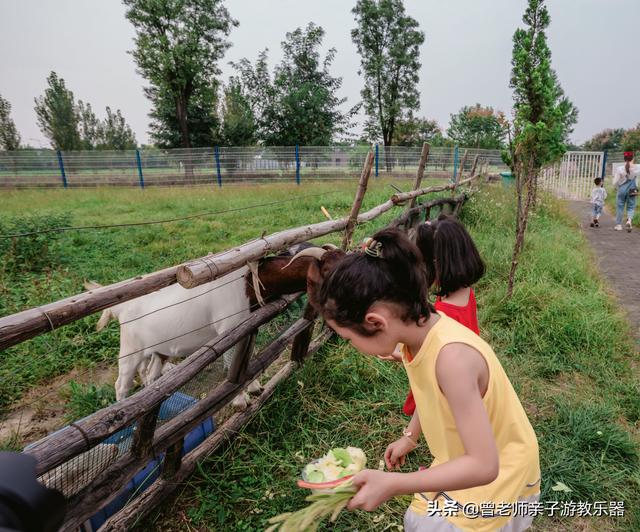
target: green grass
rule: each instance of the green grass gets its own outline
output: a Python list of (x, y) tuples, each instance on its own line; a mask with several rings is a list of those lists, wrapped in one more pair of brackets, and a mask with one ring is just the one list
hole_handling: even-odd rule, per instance
[[(504, 299), (512, 246), (514, 221), (512, 192), (497, 186), (483, 190), (464, 207), (463, 216), (487, 263), (487, 274), (477, 287), (481, 332), (496, 351), (524, 405), (540, 441), (544, 500), (626, 501), (626, 518), (586, 518), (581, 521), (593, 530), (640, 530), (640, 472), (638, 464), (639, 378), (630, 328), (606, 291), (584, 239), (562, 206), (548, 198), (532, 218), (512, 300)], [(303, 507), (305, 493), (294, 485), (304, 464), (335, 446), (355, 445), (364, 448), (371, 467), (376, 468), (387, 444), (397, 437), (407, 422), (400, 410), (408, 385), (402, 367), (365, 357), (340, 340), (334, 340), (277, 389), (273, 397), (235, 441), (203, 463), (185, 488), (143, 523), (141, 529), (261, 530), (271, 516)], [(335, 218), (348, 213), (356, 183), (302, 185), (299, 190), (289, 184), (216, 190), (200, 189), (26, 191), (3, 194), (0, 207), (4, 219), (29, 213), (52, 214), (68, 213), (73, 224), (111, 223), (163, 218), (276, 200), (299, 194), (340, 189), (339, 195), (299, 200), (279, 206), (160, 226), (63, 234), (48, 247), (52, 263), (38, 271), (21, 273), (3, 271), (0, 280), (2, 315), (79, 292), (86, 277), (106, 284), (242, 243), (263, 233), (323, 220), (318, 207), (323, 204)], [(117, 328), (113, 325), (101, 335), (94, 332), (95, 315), (7, 350), (0, 359), (0, 396), (7, 406), (29, 388), (76, 366), (86, 367), (103, 360), (116, 360)], [(374, 513), (342, 513), (332, 530), (397, 530), (409, 498), (392, 501)], [(536, 530), (576, 529), (571, 518), (537, 518)], [(372, 183), (365, 202), (365, 210), (387, 198), (392, 191), (382, 183)], [(429, 456), (424, 450), (414, 452), (405, 470), (429, 464)], [(358, 239), (396, 215), (397, 211), (358, 229)], [(567, 494), (550, 490), (560, 480), (573, 491)]]
[[(296, 185), (241, 186), (221, 189), (209, 188), (139, 189), (105, 188), (82, 190), (41, 190), (4, 192), (0, 198), (0, 234), (13, 234), (34, 229), (62, 225), (85, 226), (167, 219), (214, 211), (219, 211), (286, 200), (294, 201), (170, 223), (135, 227), (66, 232), (12, 240), (0, 239), (0, 315), (4, 316), (61, 299), (83, 291), (83, 281), (89, 279), (106, 284), (154, 271), (233, 246), (276, 231), (326, 220), (319, 209), (323, 204), (335, 219), (349, 213), (357, 182), (351, 181)], [(118, 328), (115, 323), (99, 334), (94, 331), (97, 314), (5, 350), (0, 358), (0, 414), (32, 387), (76, 368), (90, 368), (103, 361), (115, 361), (118, 350)], [(385, 200), (394, 192), (385, 181), (372, 181), (363, 207), (367, 209)], [(341, 235), (331, 235), (320, 240), (339, 244)], [(377, 224), (384, 223), (395, 214), (387, 212)], [(393, 181), (406, 190), (410, 187), (407, 181)], [(366, 225), (356, 233), (356, 238), (364, 237)]]
[[(629, 328), (592, 266), (592, 260), (585, 241), (563, 207), (549, 198), (534, 216), (518, 272), (516, 288), (510, 302), (504, 299), (512, 245), (514, 220), (509, 192), (496, 187), (478, 193), (463, 210), (463, 221), (468, 225), (487, 263), (487, 274), (477, 287), (482, 335), (492, 343), (527, 411), (539, 439), (543, 480), (543, 501), (626, 501), (626, 518), (582, 518), (580, 526), (590, 530), (637, 530), (640, 525), (640, 476), (637, 433), (639, 406), (638, 371), (631, 363), (634, 356)], [(334, 340), (279, 388), (269, 403), (234, 442), (202, 464), (180, 495), (143, 522), (141, 529), (172, 530), (186, 526), (211, 530), (260, 530), (273, 515), (303, 507), (305, 493), (293, 484), (305, 463), (335, 446), (353, 445), (362, 447), (375, 469), (387, 444), (397, 438), (407, 421), (399, 411), (408, 386), (402, 368), (361, 355), (340, 340)], [(389, 502), (374, 513), (343, 513), (331, 530), (380, 530), (399, 529), (408, 498)], [(575, 530), (578, 526), (571, 518), (537, 517), (535, 530)], [(430, 463), (427, 452), (415, 452), (405, 470)], [(550, 489), (559, 481), (571, 488), (570, 494)]]

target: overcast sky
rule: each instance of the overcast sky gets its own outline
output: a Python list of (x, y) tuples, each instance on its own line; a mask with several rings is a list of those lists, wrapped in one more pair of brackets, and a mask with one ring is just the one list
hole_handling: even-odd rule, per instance
[[(37, 126), (33, 98), (43, 93), (49, 72), (54, 69), (78, 98), (90, 102), (101, 119), (106, 105), (121, 109), (141, 143), (147, 143), (149, 103), (141, 92), (146, 80), (137, 74), (130, 53), (134, 31), (125, 17), (125, 7), (117, 0), (0, 0), (0, 93), (13, 104), (12, 115), (24, 142), (34, 146), (49, 146)], [(420, 92), (422, 105), (418, 115), (436, 119), (446, 129), (451, 114), (477, 102), (511, 114), (512, 94), (508, 87), (513, 33), (520, 23), (527, 0), (404, 0), (408, 14), (415, 18), (427, 36), (421, 50)], [(629, 128), (640, 122), (640, 72), (637, 67), (637, 52), (640, 47), (640, 0), (547, 0), (552, 22), (548, 34), (553, 66), (567, 95), (579, 109), (579, 118), (572, 139), (579, 144), (604, 128)], [(233, 72), (227, 63), (247, 56), (254, 63), (259, 51), (268, 47), (271, 66), (281, 60), (281, 43), (286, 33), (311, 21), (326, 29), (325, 47), (338, 49), (331, 73), (344, 79), (340, 95), (348, 98), (347, 106), (357, 103), (363, 82), (357, 73), (360, 61), (349, 34), (355, 23), (350, 12), (356, 0), (226, 0), (227, 7), (240, 24), (230, 35), (231, 46), (221, 63), (223, 81)]]

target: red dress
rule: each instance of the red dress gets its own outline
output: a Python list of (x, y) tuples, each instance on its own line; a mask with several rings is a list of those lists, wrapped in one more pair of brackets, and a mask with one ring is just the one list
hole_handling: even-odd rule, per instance
[[(473, 289), (471, 287), (468, 301), (466, 306), (460, 306), (451, 304), (441, 300), (440, 296), (438, 296), (435, 305), (435, 309), (441, 311), (451, 318), (457, 321), (479, 335), (479, 328), (477, 314), (477, 308), (476, 301)], [(415, 401), (412, 393), (410, 390), (403, 408), (403, 412), (408, 416), (413, 416), (415, 409)]]

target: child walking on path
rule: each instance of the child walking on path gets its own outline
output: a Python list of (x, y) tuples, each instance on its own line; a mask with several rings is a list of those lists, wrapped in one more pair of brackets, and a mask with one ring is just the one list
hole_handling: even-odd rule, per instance
[(594, 181), (595, 186), (592, 190), (591, 194), (592, 212), (592, 222), (590, 223), (590, 227), (599, 227), (599, 220), (604, 206), (604, 202), (607, 196), (607, 193), (603, 186), (602, 179), (600, 178), (595, 178)]
[(633, 164), (634, 154), (632, 151), (624, 151), (624, 158), (625, 164), (616, 168), (614, 172), (612, 183), (617, 188), (616, 205), (616, 221), (615, 230), (622, 230), (622, 218), (625, 208), (625, 202), (627, 215), (626, 228), (629, 233), (632, 228), (632, 220), (635, 209), (638, 190), (636, 179), (640, 172), (640, 165)]
[[(475, 295), (472, 286), (484, 275), (485, 267), (475, 244), (463, 225), (453, 217), (440, 215), (437, 220), (420, 225), (417, 232), (416, 243), (422, 254), (426, 268), (428, 287), (435, 286), (436, 301), (434, 310), (441, 311), (479, 335), (479, 328)], [(413, 416), (415, 411), (415, 400), (410, 390), (402, 411), (408, 416)]]
[[(372, 511), (392, 497), (403, 494), (416, 494), (405, 516), (405, 531), (521, 531), (529, 527), (533, 518), (522, 508), (539, 500), (540, 480), (538, 441), (524, 410), (509, 380), (491, 347), (473, 332), (428, 304), (428, 284), (421, 252), (400, 231), (387, 229), (376, 233), (364, 253), (348, 255), (323, 277), (317, 265), (310, 267), (309, 300), (335, 331), (363, 353), (375, 356), (387, 356), (398, 343), (403, 343), (403, 362), (414, 395), (422, 433), (435, 460), (428, 469), (406, 473), (363, 470), (352, 479), (358, 491), (350, 501), (349, 508)], [(410, 449), (404, 436), (389, 445), (384, 454), (388, 469), (398, 468)]]

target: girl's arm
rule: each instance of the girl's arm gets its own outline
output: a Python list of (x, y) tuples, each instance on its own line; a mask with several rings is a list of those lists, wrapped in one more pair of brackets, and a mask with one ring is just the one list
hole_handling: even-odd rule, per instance
[(450, 461), (425, 470), (409, 473), (387, 473), (379, 471), (365, 470), (354, 477), (353, 484), (360, 488), (349, 504), (349, 508), (359, 508), (371, 511), (390, 498), (396, 495), (424, 492), (433, 492), (457, 490), (488, 484), (497, 478), (499, 467), (499, 459), (492, 428), (482, 398), (479, 383), (482, 375), (486, 375), (488, 380), (488, 369), (483, 357), (475, 349), (463, 344), (449, 344), (440, 351), (436, 365), (436, 374), (439, 386), (447, 399), (456, 423), (456, 427), (464, 447), (465, 453)]

